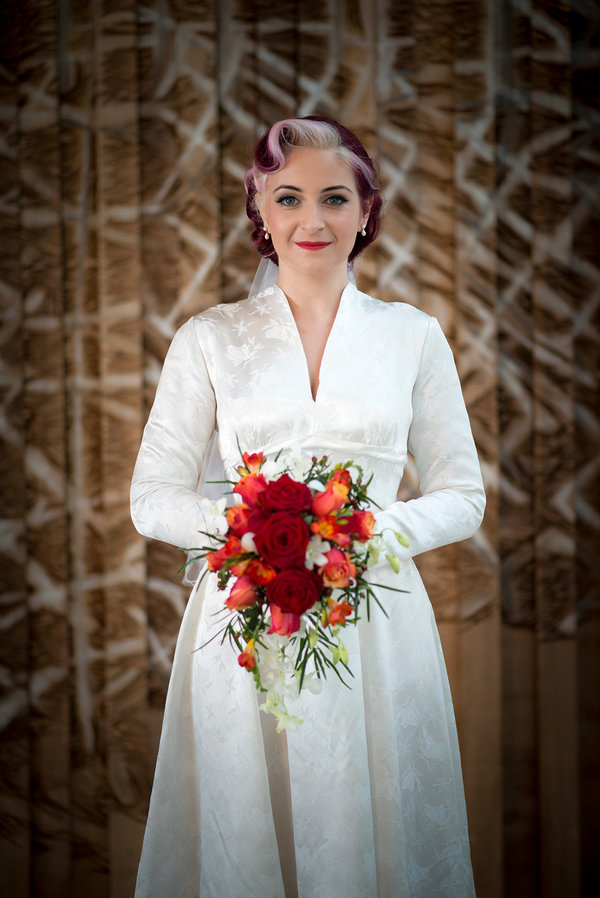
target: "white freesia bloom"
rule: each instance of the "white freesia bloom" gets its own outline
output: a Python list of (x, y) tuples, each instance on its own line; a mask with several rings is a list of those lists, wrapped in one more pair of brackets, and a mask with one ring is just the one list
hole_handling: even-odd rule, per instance
[(311, 457), (298, 446), (294, 446), (289, 449), (280, 453), (276, 459), (267, 459), (261, 468), (261, 474), (268, 480), (274, 479), (286, 472), (295, 480), (303, 480), (305, 474), (310, 467), (311, 461)]
[(286, 458), (287, 466), (291, 477), (299, 480), (303, 480), (306, 473), (310, 468), (312, 456), (305, 452), (299, 445), (295, 444), (290, 447), (284, 454)]
[[(204, 521), (202, 529), (211, 537), (216, 536), (224, 536), (228, 528), (228, 523), (224, 513), (226, 505), (226, 498), (221, 498), (216, 501), (201, 497), (200, 506)], [(216, 540), (211, 540), (211, 544), (216, 546)]]
[(257, 548), (254, 539), (254, 533), (248, 531), (242, 536), (241, 541), (241, 545), (245, 552), (253, 552), (257, 553)]
[(275, 479), (285, 472), (288, 469), (282, 454), (278, 459), (267, 459), (263, 464), (260, 471), (267, 481)]
[(378, 535), (375, 536), (367, 543), (369, 551), (367, 563), (368, 568), (372, 567), (377, 564), (380, 559), (382, 552), (387, 552), (387, 546), (382, 537)]
[(284, 704), (279, 701), (277, 697), (270, 692), (268, 692), (264, 703), (259, 706), (259, 709), (272, 714), (276, 717), (277, 721), (276, 731), (279, 733), (285, 730), (295, 731), (298, 726), (302, 724), (302, 719), (288, 713)]
[[(314, 671), (305, 674), (302, 684), (302, 691), (307, 690), (314, 694), (319, 694), (322, 689), (322, 679), (318, 677)], [(295, 675), (298, 687), (300, 686), (300, 671), (296, 671)]]
[(327, 564), (328, 560), (324, 553), (329, 551), (331, 547), (330, 543), (324, 540), (318, 535), (313, 535), (309, 541), (306, 551), (305, 561), (305, 565), (309, 570)]

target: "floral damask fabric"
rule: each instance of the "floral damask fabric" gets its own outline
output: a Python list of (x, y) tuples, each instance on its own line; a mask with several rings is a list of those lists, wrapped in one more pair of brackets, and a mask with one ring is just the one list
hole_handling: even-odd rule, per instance
[[(305, 723), (286, 739), (269, 732), (260, 717), (252, 679), (237, 665), (234, 653), (216, 638), (223, 597), (210, 574), (194, 587), (182, 624), (170, 686), (136, 895), (140, 898), (169, 895), (212, 898), (258, 894), (274, 898), (334, 896), (392, 898), (474, 896), (460, 764), (452, 704), (433, 612), (411, 556), (471, 535), (479, 525), (485, 501), (477, 459), (452, 354), (436, 320), (403, 303), (383, 303), (347, 285), (322, 360), (318, 392), (313, 400), (302, 344), (287, 300), (277, 286), (237, 304), (215, 307), (191, 319), (178, 331), (167, 357), (138, 458), (132, 488), (132, 516), (140, 532), (188, 549), (198, 544), (203, 520), (196, 488), (206, 448), (216, 427), (227, 474), (233, 478), (240, 447), (272, 455), (289, 446), (341, 461), (352, 459), (374, 477), (369, 491), (377, 507), (378, 528), (402, 529), (411, 546), (400, 550), (403, 563), (399, 576), (381, 564), (372, 573), (388, 617), (376, 610), (347, 639), (355, 676), (349, 690), (331, 676), (318, 696), (304, 691), (291, 708)], [(415, 455), (423, 496), (404, 503), (395, 500), (409, 450)], [(387, 584), (408, 592), (386, 591)]]

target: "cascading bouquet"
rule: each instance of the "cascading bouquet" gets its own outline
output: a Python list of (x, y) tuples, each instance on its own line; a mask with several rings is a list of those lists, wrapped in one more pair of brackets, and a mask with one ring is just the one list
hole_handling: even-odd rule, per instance
[[(200, 548), (190, 562), (204, 558), (210, 571), (217, 573), (219, 588), (227, 592), (223, 611), (228, 617), (218, 634), (238, 648), (238, 663), (253, 674), (257, 690), (267, 695), (260, 709), (277, 717), (277, 730), (294, 729), (303, 721), (288, 713), (286, 699), (299, 693), (303, 687), (318, 692), (328, 671), (332, 671), (344, 682), (339, 666), (352, 676), (348, 661), (348, 652), (339, 634), (346, 626), (358, 624), (361, 602), (370, 618), (372, 600), (386, 613), (364, 574), (383, 554), (397, 572), (400, 562), (374, 531), (374, 519), (361, 467), (353, 463), (331, 465), (327, 457), (266, 459), (262, 453), (243, 453), (238, 472), (240, 476), (232, 490), (242, 501), (225, 509), (226, 500), (201, 500), (207, 528), (203, 533), (217, 549)], [(399, 543), (409, 545), (405, 535), (396, 533)]]

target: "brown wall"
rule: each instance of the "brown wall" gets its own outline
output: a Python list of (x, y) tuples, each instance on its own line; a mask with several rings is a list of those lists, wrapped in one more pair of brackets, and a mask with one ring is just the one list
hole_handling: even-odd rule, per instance
[(3, 582), (0, 671), (2, 891), (13, 898), (131, 896), (173, 646), (186, 598), (176, 573), (181, 561), (177, 551), (141, 540), (128, 520), (128, 481), (165, 350), (177, 325), (202, 307), (245, 296), (256, 264), (243, 209), (242, 179), (255, 138), (270, 121), (296, 113), (330, 114), (358, 131), (379, 161), (387, 205), (385, 231), (362, 265), (358, 283), (384, 299), (406, 299), (439, 317), (455, 349), (487, 484), (489, 503), (484, 526), (472, 541), (421, 558), (442, 634), (459, 722), (479, 898), (598, 895), (600, 686), (599, 489), (600, 114), (596, 67), (600, 10), (583, 0), (456, 0), (244, 2), (5, 0), (1, 8), (0, 347), (0, 574)]

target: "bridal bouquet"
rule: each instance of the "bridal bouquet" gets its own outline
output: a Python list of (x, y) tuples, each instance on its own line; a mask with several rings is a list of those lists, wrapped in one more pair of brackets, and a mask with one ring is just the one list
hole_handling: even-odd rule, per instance
[[(224, 611), (228, 618), (219, 634), (238, 648), (238, 663), (252, 673), (257, 689), (266, 695), (260, 710), (276, 715), (278, 731), (295, 728), (303, 721), (288, 713), (286, 699), (298, 693), (304, 687), (319, 692), (321, 681), (331, 670), (344, 682), (340, 667), (351, 675), (348, 652), (340, 635), (346, 627), (359, 623), (359, 607), (364, 604), (368, 619), (373, 601), (382, 606), (365, 576), (368, 569), (379, 560), (382, 551), (393, 568), (398, 571), (399, 561), (374, 532), (374, 520), (361, 467), (351, 463), (331, 465), (326, 455), (303, 463), (303, 458), (266, 460), (262, 453), (244, 453), (238, 471), (240, 478), (232, 488), (242, 502), (225, 509), (225, 498), (213, 503), (202, 499), (207, 528), (205, 534), (220, 548), (200, 550), (210, 570), (217, 574), (219, 588), (227, 592)], [(396, 533), (399, 543), (407, 545), (406, 536)]]

